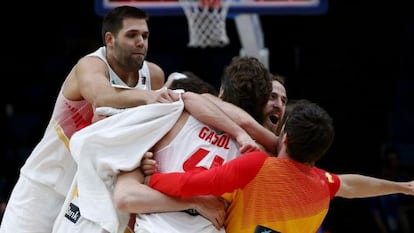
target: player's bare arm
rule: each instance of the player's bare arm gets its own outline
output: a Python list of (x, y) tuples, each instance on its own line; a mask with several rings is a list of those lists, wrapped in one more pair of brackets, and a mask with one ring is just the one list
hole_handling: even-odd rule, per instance
[(67, 98), (74, 100), (84, 99), (91, 103), (95, 107), (99, 107), (103, 106), (121, 108), (133, 107), (145, 104), (160, 102), (172, 102), (178, 100), (178, 94), (165, 90), (152, 91), (137, 89), (114, 88), (108, 81), (108, 70), (104, 62), (100, 59), (96, 57), (85, 57), (81, 59), (70, 73), (64, 87), (64, 93)]
[(209, 196), (202, 196), (184, 199), (176, 198), (165, 195), (160, 192), (150, 188), (143, 184), (143, 175), (139, 169), (136, 169), (130, 172), (121, 172), (118, 176), (115, 184), (113, 200), (116, 208), (121, 211), (131, 213), (146, 213), (163, 212), (180, 211), (190, 209), (195, 209), (199, 213), (210, 221), (218, 228), (222, 226), (225, 216), (225, 204), (220, 198)]
[(154, 63), (150, 62), (147, 61), (147, 64), (150, 71), (151, 77), (151, 89), (153, 90), (157, 90), (163, 87), (165, 80), (165, 74), (161, 67)]
[(356, 174), (345, 174), (339, 175), (340, 181), (340, 186), (336, 196), (347, 198), (361, 198), (378, 196), (391, 194), (398, 193), (409, 195), (414, 195), (414, 180), (405, 182), (400, 182), (387, 180)]
[[(204, 94), (200, 95), (193, 93), (189, 93), (185, 92), (183, 98), (187, 110), (197, 117), (197, 115), (204, 114), (208, 116), (214, 117), (215, 112), (207, 112), (207, 110), (214, 110), (214, 108), (218, 108), (222, 112), (228, 117), (242, 128), (249, 134), (251, 138), (255, 139), (258, 144), (262, 145), (261, 149), (265, 148), (265, 150), (275, 154), (278, 137), (268, 130), (261, 125), (256, 121), (247, 113), (245, 111), (234, 105), (226, 102), (217, 97), (210, 94)], [(212, 106), (209, 108), (205, 108), (204, 105)], [(197, 104), (202, 103), (204, 104)]]

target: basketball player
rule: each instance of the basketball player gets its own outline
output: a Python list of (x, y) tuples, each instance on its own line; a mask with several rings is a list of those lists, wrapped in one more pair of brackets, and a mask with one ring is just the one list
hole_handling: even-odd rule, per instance
[[(206, 169), (223, 164), (238, 155), (236, 147), (225, 134), (221, 134), (210, 127), (196, 122), (190, 117), (182, 117), (183, 122), (179, 121), (169, 133), (154, 146), (153, 150), (156, 158), (160, 165), (159, 169), (163, 171), (187, 171), (195, 169)], [(232, 104), (239, 105), (257, 120), (263, 123), (264, 118), (263, 109), (269, 98), (271, 90), (271, 83), (269, 72), (257, 59), (249, 57), (236, 57), (226, 68), (223, 77), (220, 97)], [(163, 229), (169, 229), (169, 232), (224, 232), (222, 225), (224, 218), (222, 213), (210, 222), (202, 216), (197, 215), (193, 216), (185, 212), (161, 212), (163, 213), (138, 214), (135, 232), (159, 232)], [(114, 193), (114, 198), (116, 205), (121, 211), (142, 213), (149, 212), (159, 212), (158, 201), (145, 199), (153, 195), (145, 195), (143, 190), (149, 189), (141, 184), (138, 179), (133, 180), (133, 175), (126, 173), (131, 179), (126, 181), (121, 177), (124, 175), (119, 175)], [(217, 113), (211, 123), (221, 121), (221, 117)], [(270, 137), (275, 136), (257, 123), (263, 131), (263, 135), (270, 133)], [(189, 142), (195, 143), (190, 147)], [(143, 189), (136, 189), (137, 186)]]
[(91, 123), (95, 108), (101, 106), (109, 106), (122, 108), (157, 102), (171, 102), (177, 99), (177, 95), (167, 90), (155, 91), (150, 90), (162, 87), (164, 80), (164, 74), (161, 68), (153, 63), (145, 61), (148, 47), (148, 40), (149, 32), (147, 22), (147, 14), (143, 11), (134, 7), (118, 7), (108, 13), (103, 20), (102, 35), (105, 46), (79, 60), (65, 79), (57, 98), (53, 113), (44, 135), (21, 169), (19, 178), (9, 198), (0, 228), (0, 233), (22, 232), (50, 233), (55, 219), (62, 205), (76, 170), (76, 165), (69, 151), (69, 140), (76, 131)]
[[(236, 136), (245, 131), (231, 131), (232, 122), (226, 121), (224, 116), (222, 120), (213, 122), (215, 128), (200, 122), (184, 112), (173, 127), (152, 149), (158, 153), (161, 160), (161, 164), (165, 164), (163, 169), (175, 170), (208, 169), (222, 164), (236, 155), (243, 149), (238, 144), (245, 145), (245, 141), (251, 144), (251, 138), (247, 136)], [(177, 204), (165, 205), (171, 201), (163, 199), (153, 202), (161, 194), (153, 190), (149, 194), (136, 197), (144, 202), (139, 204), (140, 208), (146, 209), (145, 212), (159, 212), (148, 215), (138, 217), (139, 226), (144, 227), (144, 222), (148, 223), (146, 227), (150, 227), (155, 231), (163, 231), (159, 228), (166, 229), (164, 224), (169, 224), (172, 228), (168, 227), (169, 231), (174, 232), (175, 227), (177, 232), (184, 232), (189, 230), (199, 232), (222, 232), (224, 229), (216, 229), (213, 224), (200, 215), (192, 216), (185, 212), (176, 211), (196, 207), (193, 201), (183, 200)], [(235, 59), (227, 70), (231, 74), (227, 79), (236, 79), (240, 76), (245, 77), (244, 82), (228, 81), (228, 85), (234, 85), (233, 89), (239, 89), (245, 91), (242, 95), (234, 96), (227, 94), (226, 99), (231, 100), (244, 95), (259, 105), (246, 105), (246, 110), (253, 113), (259, 119), (264, 119), (262, 110), (269, 97), (271, 89), (271, 83), (268, 71), (257, 59), (244, 57)], [(208, 212), (205, 217), (215, 222), (216, 226), (221, 228), (224, 218), (224, 203), (216, 200), (221, 210), (221, 216), (218, 216), (217, 207), (213, 211), (202, 206), (197, 209), (201, 214)], [(69, 227), (60, 227), (61, 231), (55, 232), (83, 232), (82, 227), (87, 222), (81, 217)], [(108, 232), (107, 224), (103, 222), (93, 222), (85, 228), (89, 232)], [(184, 220), (188, 218), (196, 224), (190, 228), (186, 226), (177, 226), (176, 222), (177, 218)], [(168, 156), (167, 151), (182, 149), (183, 154)], [(118, 175), (116, 181), (116, 188), (123, 178), (132, 173), (126, 172), (125, 175)], [(126, 220), (122, 217), (117, 219), (121, 225), (115, 225), (116, 229), (123, 224)], [(262, 127), (263, 135), (274, 135)], [(111, 194), (112, 185), (106, 182), (107, 187)], [(234, 132), (229, 134), (216, 129), (220, 127), (225, 131)], [(192, 141), (197, 145), (189, 147), (188, 143)], [(84, 130), (74, 135), (79, 138)], [(183, 141), (180, 136), (192, 139)], [(78, 206), (81, 214), (84, 207)], [(120, 211), (129, 212), (119, 206)], [(66, 223), (70, 223), (71, 219), (64, 219)], [(79, 190), (79, 197), (82, 197), (82, 190)], [(149, 188), (141, 183), (144, 190)], [(100, 127), (106, 121), (100, 121)], [(183, 206), (182, 201), (187, 202), (187, 205)], [(119, 193), (115, 187), (114, 194)], [(79, 148), (71, 148), (73, 152)], [(226, 87), (226, 91), (233, 90)], [(150, 202), (143, 199), (149, 198)], [(246, 85), (248, 81), (252, 85)], [(83, 146), (91, 146), (89, 143)], [(233, 138), (237, 140), (236, 144)], [(112, 197), (117, 200), (116, 196)]]
[(206, 195), (210, 194), (219, 195), (237, 190), (227, 197), (230, 202), (225, 226), (228, 233), (270, 232), (306, 232), (313, 233), (317, 231), (327, 213), (329, 205), (329, 200), (336, 196), (351, 198), (361, 198), (398, 193), (414, 195), (414, 181), (404, 182), (396, 182), (354, 174), (335, 175), (314, 167), (315, 162), (320, 159), (330, 146), (333, 140), (334, 133), (332, 121), (328, 114), (316, 104), (305, 101), (298, 101), (287, 114), (285, 126), (281, 133), (282, 137), (277, 158), (261, 152), (255, 152), (246, 154), (229, 162), (222, 166), (203, 171), (198, 171), (167, 173), (155, 173), (148, 182), (150, 186), (169, 195), (186, 198), (198, 195)]

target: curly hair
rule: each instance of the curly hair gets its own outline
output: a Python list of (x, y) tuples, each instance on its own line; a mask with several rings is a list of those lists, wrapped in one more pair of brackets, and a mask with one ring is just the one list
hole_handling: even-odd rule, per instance
[(241, 108), (251, 115), (255, 120), (262, 124), (265, 119), (263, 109), (269, 99), (272, 89), (272, 81), (270, 73), (266, 67), (255, 57), (243, 56), (235, 56), (230, 63), (224, 70), (221, 82), (221, 98), (225, 101), (229, 102)]

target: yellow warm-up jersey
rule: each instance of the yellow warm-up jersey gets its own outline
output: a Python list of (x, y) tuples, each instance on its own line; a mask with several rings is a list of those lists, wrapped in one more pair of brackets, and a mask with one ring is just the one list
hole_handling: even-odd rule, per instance
[[(322, 223), (328, 211), (331, 194), (332, 180), (329, 175), (324, 177), (325, 172), (288, 159), (281, 159), (270, 157), (264, 163), (262, 167), (253, 180), (242, 189), (236, 190), (231, 196), (231, 203), (228, 210), (228, 215), (225, 224), (227, 233), (243, 233), (262, 232), (315, 233)], [(337, 178), (336, 181), (335, 193), (339, 186), (339, 182)]]

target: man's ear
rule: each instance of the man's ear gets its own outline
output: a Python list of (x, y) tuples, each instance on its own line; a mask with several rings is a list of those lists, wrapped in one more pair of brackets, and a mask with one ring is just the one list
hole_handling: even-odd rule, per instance
[(106, 32), (104, 36), (105, 44), (106, 45), (114, 46), (113, 45), (113, 34), (110, 32)]
[(222, 98), (224, 90), (223, 91), (222, 85), (220, 88), (218, 97), (221, 98)]

